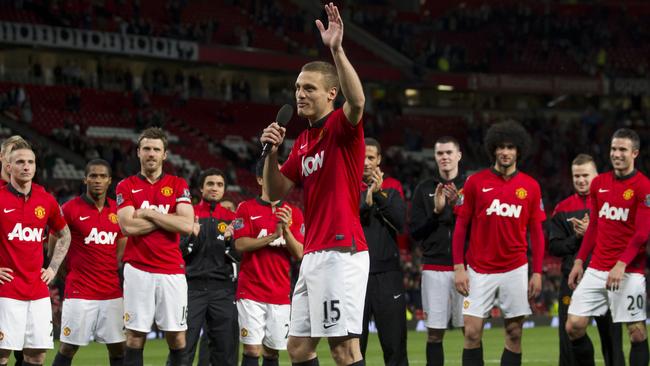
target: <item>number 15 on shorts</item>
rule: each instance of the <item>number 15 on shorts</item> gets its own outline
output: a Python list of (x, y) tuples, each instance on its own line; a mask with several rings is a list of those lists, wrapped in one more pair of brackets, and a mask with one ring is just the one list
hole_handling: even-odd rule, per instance
[(340, 301), (338, 300), (332, 300), (328, 301), (323, 301), (323, 328), (327, 329), (336, 325), (341, 316), (339, 307)]

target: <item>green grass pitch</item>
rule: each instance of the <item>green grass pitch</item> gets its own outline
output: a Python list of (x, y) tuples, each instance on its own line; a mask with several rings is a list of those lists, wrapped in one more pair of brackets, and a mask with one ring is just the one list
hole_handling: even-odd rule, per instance
[[(523, 346), (523, 365), (530, 366), (542, 366), (557, 365), (558, 355), (558, 343), (557, 328), (545, 327), (524, 329)], [(503, 347), (503, 329), (499, 328), (485, 330), (484, 337), (484, 350), (486, 365), (499, 365), (500, 357)], [(96, 366), (108, 365), (107, 354), (104, 345), (92, 344), (87, 347), (82, 347), (73, 361), (73, 365)], [(411, 365), (426, 365), (425, 347), (426, 333), (411, 331), (408, 335), (408, 349), (409, 361)], [(462, 333), (458, 330), (452, 330), (446, 334), (444, 346), (447, 365), (460, 365), (462, 346)], [(145, 365), (154, 366), (164, 365), (167, 353), (166, 344), (161, 340), (149, 340), (145, 349)], [(366, 366), (379, 366), (384, 364), (382, 354), (376, 334), (372, 334), (370, 340), (367, 355)], [(321, 341), (318, 349), (320, 364), (324, 366), (333, 366), (325, 341)], [(595, 327), (590, 326), (589, 331), (596, 350), (597, 365), (603, 364), (600, 352), (599, 341)], [(291, 366), (286, 352), (282, 352), (280, 365)], [(54, 351), (49, 351), (47, 357), (46, 365), (50, 365), (53, 359)], [(626, 334), (624, 336), (625, 354), (627, 355), (629, 345)]]

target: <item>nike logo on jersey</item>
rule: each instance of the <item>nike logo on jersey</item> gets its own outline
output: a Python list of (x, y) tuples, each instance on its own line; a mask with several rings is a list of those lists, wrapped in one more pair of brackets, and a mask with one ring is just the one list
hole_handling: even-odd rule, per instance
[(429, 197), (434, 197), (435, 195), (435, 193), (429, 193)]
[(401, 294), (396, 294), (398, 295), (393, 295), (393, 298), (396, 299), (397, 299), (403, 295)]
[(15, 210), (16, 209), (4, 209), (4, 213), (9, 213)]
[(263, 216), (251, 216), (251, 220), (256, 220), (262, 217)]
[(605, 193), (610, 191), (607, 189), (599, 189), (598, 192), (601, 193)]
[(335, 324), (328, 324), (330, 325), (323, 324), (323, 328), (326, 329), (328, 329), (332, 327), (337, 325), (337, 323), (333, 323)]
[(488, 192), (494, 189), (495, 188), (482, 188), (482, 191), (483, 193)]
[(144, 189), (132, 189), (131, 192), (133, 193), (137, 193), (143, 190)]
[(90, 216), (85, 216), (87, 217), (82, 217), (78, 218), (81, 220), (79, 221), (84, 221), (88, 219)]
[(300, 149), (302, 149), (306, 147), (307, 147), (308, 144), (306, 143), (307, 144), (302, 144), (300, 147)]

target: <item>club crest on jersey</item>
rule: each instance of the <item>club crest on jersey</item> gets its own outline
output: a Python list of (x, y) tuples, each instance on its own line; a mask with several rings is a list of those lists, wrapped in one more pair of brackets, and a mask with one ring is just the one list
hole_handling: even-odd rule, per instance
[(217, 226), (218, 231), (221, 233), (225, 233), (225, 232), (227, 228), (227, 224), (223, 222), (220, 222)]
[(505, 203), (502, 204), (498, 199), (494, 199), (491, 204), (489, 208), (485, 211), (488, 216), (493, 215), (504, 217), (510, 217), (519, 218), (521, 214), (522, 209), (522, 205), (517, 205)]
[(91, 243), (105, 245), (113, 245), (117, 236), (117, 232), (112, 232), (98, 231), (97, 228), (93, 228), (88, 236), (84, 240), (85, 245)]
[(517, 189), (516, 189), (515, 193), (517, 197), (518, 198), (522, 200), (526, 198), (528, 193), (527, 194), (527, 190), (522, 187), (521, 187)]
[(46, 211), (44, 207), (39, 205), (39, 206), (36, 207), (34, 212), (36, 217), (39, 219), (43, 219), (45, 217), (46, 213)]
[(168, 214), (169, 212), (170, 206), (169, 204), (163, 205), (161, 204), (157, 205), (153, 205), (149, 203), (150, 202), (146, 200), (144, 201), (143, 201), (140, 208), (143, 209), (151, 209), (163, 214)]
[(629, 208), (621, 208), (610, 206), (608, 202), (605, 202), (599, 211), (598, 218), (605, 218), (609, 220), (618, 221), (627, 221), (629, 214)]
[(174, 192), (172, 188), (168, 186), (164, 186), (166, 187), (161, 188), (161, 191), (162, 195), (166, 197), (170, 197), (173, 193)]
[(630, 200), (634, 195), (634, 190), (630, 189), (628, 189), (623, 192), (623, 198), (626, 200)]
[(322, 150), (313, 156), (307, 157), (303, 156), (302, 161), (302, 175), (307, 177), (316, 171), (323, 166), (324, 154), (324, 150)]
[(23, 229), (22, 223), (16, 223), (13, 229), (8, 235), (8, 239), (11, 240), (17, 239), (21, 241), (30, 242), (39, 242), (42, 240), (43, 232), (42, 228), (38, 229), (36, 228), (24, 227)]
[(118, 222), (118, 216), (114, 213), (110, 213), (108, 217), (109, 221), (114, 224), (117, 224)]
[(239, 230), (244, 228), (244, 225), (243, 218), (238, 218), (233, 221), (233, 227), (235, 230)]

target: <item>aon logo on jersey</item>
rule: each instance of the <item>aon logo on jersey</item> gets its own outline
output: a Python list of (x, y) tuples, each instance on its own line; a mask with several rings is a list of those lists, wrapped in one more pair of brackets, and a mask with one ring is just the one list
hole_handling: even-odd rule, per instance
[(170, 208), (170, 204), (162, 205), (163, 204), (157, 205), (151, 205), (147, 200), (143, 201), (140, 208), (143, 209), (152, 209), (160, 213), (164, 214), (168, 214)]
[(42, 239), (43, 231), (42, 227), (41, 229), (26, 227), (24, 229), (21, 223), (17, 223), (14, 227), (11, 233), (8, 234), (8, 239), (11, 240), (17, 239), (21, 241), (30, 242), (40, 242)]
[(498, 216), (519, 218), (522, 210), (522, 206), (520, 205), (509, 204), (505, 203), (501, 204), (498, 199), (494, 199), (489, 207), (485, 213), (489, 216), (494, 214)]
[[(285, 238), (281, 236), (269, 244), (271, 246), (285, 246), (286, 244)], [(257, 238), (261, 238), (269, 235), (267, 229), (261, 229), (259, 233)]]
[(324, 156), (324, 150), (312, 156), (308, 157), (303, 156), (302, 161), (302, 174), (306, 177), (310, 175), (316, 171), (320, 168), (322, 168)]
[(629, 208), (619, 208), (612, 206), (610, 206), (608, 202), (605, 202), (601, 208), (599, 212), (599, 218), (605, 218), (610, 220), (619, 221), (627, 221), (629, 213)]
[(93, 243), (96, 244), (109, 245), (113, 245), (117, 236), (117, 232), (111, 232), (99, 231), (95, 228), (93, 228), (88, 236), (84, 240), (84, 244), (89, 244)]

